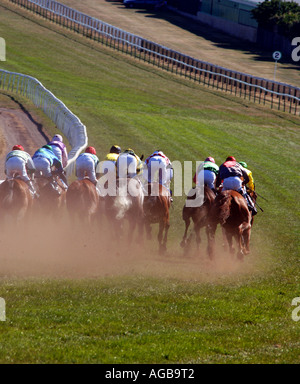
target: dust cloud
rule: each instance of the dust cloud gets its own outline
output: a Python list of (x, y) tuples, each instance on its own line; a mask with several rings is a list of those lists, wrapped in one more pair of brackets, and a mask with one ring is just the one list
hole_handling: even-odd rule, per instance
[(171, 237), (168, 241), (168, 251), (161, 255), (158, 250), (158, 243), (156, 238), (157, 228), (153, 226), (153, 240), (147, 240), (145, 235), (141, 242), (136, 241), (137, 233), (132, 244), (128, 244), (126, 240), (126, 233), (123, 239), (116, 239), (104, 215), (99, 215), (98, 220), (89, 226), (73, 220), (73, 222), (65, 211), (59, 218), (49, 217), (33, 214), (24, 223), (2, 223), (0, 230), (0, 277), (14, 277), (29, 278), (33, 277), (46, 278), (68, 278), (75, 279), (138, 275), (143, 276), (209, 282), (225, 277), (238, 277), (252, 272), (256, 261), (252, 254), (245, 256), (243, 263), (225, 252), (221, 246), (217, 246), (216, 259), (211, 261), (206, 254), (206, 242), (203, 238), (203, 246), (198, 254), (192, 246), (188, 254), (180, 247), (180, 239), (175, 242)]

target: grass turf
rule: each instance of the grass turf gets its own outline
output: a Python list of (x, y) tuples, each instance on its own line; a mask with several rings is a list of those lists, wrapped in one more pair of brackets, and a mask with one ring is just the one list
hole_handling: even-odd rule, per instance
[[(96, 146), (100, 158), (106, 154), (112, 143), (148, 155), (159, 146), (172, 160), (197, 161), (211, 154), (220, 164), (228, 154), (247, 162), (254, 175), (258, 192), (269, 200), (257, 200), (266, 211), (257, 215), (253, 229), (251, 258), (256, 260), (250, 274), (222, 276), (211, 281), (199, 281), (170, 274), (163, 277), (136, 275), (74, 280), (62, 279), (16, 279), (10, 276), (3, 276), (0, 281), (0, 296), (6, 299), (7, 321), (0, 324), (0, 361), (6, 363), (54, 362), (149, 363), (173, 362), (192, 363), (299, 363), (299, 323), (292, 321), (292, 298), (299, 296), (299, 204), (297, 198), (299, 151), (299, 118), (267, 109), (196, 85), (160, 71), (97, 45), (19, 9), (15, 13), (2, 7), (0, 2), (0, 35), (6, 39), (8, 61), (1, 63), (2, 68), (31, 75), (37, 78), (73, 111), (87, 127), (90, 145)], [(175, 197), (169, 241), (173, 250), (184, 230), (181, 215), (184, 197)]]

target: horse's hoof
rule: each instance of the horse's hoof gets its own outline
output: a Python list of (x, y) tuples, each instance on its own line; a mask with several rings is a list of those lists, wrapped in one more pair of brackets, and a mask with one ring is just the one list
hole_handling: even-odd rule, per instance
[(184, 248), (186, 244), (186, 243), (183, 239), (180, 244), (181, 247)]

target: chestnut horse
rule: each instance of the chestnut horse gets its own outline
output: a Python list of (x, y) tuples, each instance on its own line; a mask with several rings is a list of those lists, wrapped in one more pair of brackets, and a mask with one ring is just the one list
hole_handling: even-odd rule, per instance
[(24, 219), (28, 218), (29, 213), (33, 203), (33, 198), (28, 186), (24, 181), (19, 178), (9, 178), (0, 184), (0, 216), (1, 220), (10, 219), (12, 223), (21, 223)]
[(182, 213), (182, 217), (185, 223), (185, 230), (181, 244), (180, 242), (181, 247), (188, 251), (192, 239), (193, 231), (187, 239), (188, 230), (192, 220), (194, 224), (193, 230), (196, 236), (197, 251), (199, 252), (201, 240), (200, 231), (201, 227), (206, 227), (207, 238), (209, 239), (208, 228), (208, 220), (210, 213), (215, 197), (214, 193), (208, 186), (204, 186), (203, 190), (197, 187), (191, 189), (188, 195), (187, 200), (183, 208)]
[(233, 238), (235, 238), (238, 247), (237, 254), (238, 259), (242, 260), (244, 255), (248, 254), (250, 251), (250, 246), (251, 224), (252, 216), (249, 210), (245, 198), (239, 193), (232, 190), (226, 190), (218, 194), (212, 207), (209, 219), (209, 254), (212, 259), (214, 255), (215, 232), (218, 224), (220, 224), (227, 240), (229, 246), (229, 250), (232, 255), (234, 253), (233, 244)]
[(53, 176), (55, 182), (57, 186), (55, 190), (51, 182), (48, 178), (41, 176), (37, 176), (35, 179), (35, 184), (38, 194), (39, 194), (38, 205), (42, 214), (46, 214), (52, 216), (56, 218), (60, 217), (61, 209), (65, 206), (65, 202), (66, 192), (63, 187), (58, 176)]
[(113, 233), (116, 238), (119, 239), (124, 235), (124, 224), (126, 220), (129, 224), (128, 233), (128, 241), (131, 245), (136, 227), (138, 225), (138, 237), (137, 242), (140, 243), (143, 237), (143, 215), (144, 217), (143, 207), (144, 195), (141, 183), (138, 179), (132, 178), (120, 178), (116, 180), (116, 185), (110, 186), (108, 194), (103, 198), (104, 202), (104, 210), (109, 223), (111, 224)]
[(87, 178), (81, 180), (76, 180), (71, 183), (66, 193), (66, 206), (71, 219), (72, 219), (73, 224), (76, 217), (84, 224), (91, 225), (96, 216), (98, 212), (99, 202), (99, 195), (97, 191), (96, 186)]
[(170, 216), (169, 212), (171, 204), (171, 196), (169, 190), (157, 182), (147, 184), (146, 189), (147, 193), (144, 198), (144, 219), (145, 227), (148, 239), (151, 239), (151, 225), (159, 223), (158, 235), (159, 251), (164, 253), (167, 249), (167, 240), (168, 232), (170, 225)]

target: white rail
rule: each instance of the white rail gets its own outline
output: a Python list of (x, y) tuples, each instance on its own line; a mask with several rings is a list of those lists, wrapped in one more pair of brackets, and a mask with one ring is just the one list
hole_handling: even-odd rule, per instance
[(88, 142), (86, 128), (79, 119), (65, 105), (65, 104), (56, 97), (48, 90), (35, 78), (22, 74), (8, 71), (0, 69), (0, 89), (6, 90), (12, 92), (18, 93), (27, 98), (37, 107), (43, 110), (43, 111), (53, 122), (56, 126), (65, 136), (67, 138), (71, 148), (69, 155), (68, 163), (66, 167), (67, 176), (70, 176), (74, 172), (75, 166), (75, 161), (78, 156), (85, 148)]

